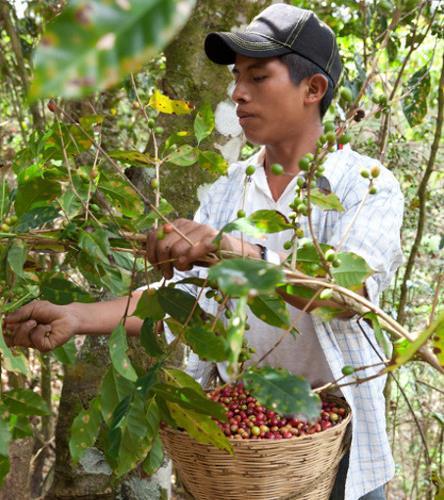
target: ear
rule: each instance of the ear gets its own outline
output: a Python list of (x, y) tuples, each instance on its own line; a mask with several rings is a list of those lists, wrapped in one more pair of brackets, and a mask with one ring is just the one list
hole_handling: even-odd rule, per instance
[(306, 79), (306, 89), (305, 100), (304, 98), (306, 104), (315, 104), (320, 102), (324, 96), (327, 91), (328, 87), (328, 80), (323, 74), (317, 73)]

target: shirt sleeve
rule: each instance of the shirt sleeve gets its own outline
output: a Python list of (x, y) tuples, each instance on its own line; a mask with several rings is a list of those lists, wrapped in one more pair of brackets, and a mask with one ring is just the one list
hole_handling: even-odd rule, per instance
[(345, 211), (334, 225), (327, 243), (337, 248), (353, 220), (353, 225), (341, 247), (342, 251), (352, 252), (362, 256), (375, 273), (366, 280), (366, 287), (369, 299), (373, 302), (377, 302), (380, 294), (389, 284), (396, 270), (403, 261), (401, 248), (400, 233), (402, 223), (404, 199), (397, 181), (389, 171), (382, 167), (381, 175), (376, 179), (375, 184), (377, 191), (375, 195), (369, 195), (361, 207), (361, 202), (368, 188), (368, 183), (359, 176), (356, 180), (355, 186), (349, 191), (344, 204)]

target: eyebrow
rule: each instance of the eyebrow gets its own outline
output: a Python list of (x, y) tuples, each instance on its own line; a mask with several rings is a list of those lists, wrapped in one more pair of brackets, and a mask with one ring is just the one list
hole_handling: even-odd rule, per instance
[[(252, 69), (263, 68), (266, 64), (266, 62), (264, 61), (258, 61), (250, 64), (245, 68), (247, 71)], [(232, 70), (231, 70), (233, 74), (237, 74), (239, 73), (239, 69), (235, 66), (233, 66)]]

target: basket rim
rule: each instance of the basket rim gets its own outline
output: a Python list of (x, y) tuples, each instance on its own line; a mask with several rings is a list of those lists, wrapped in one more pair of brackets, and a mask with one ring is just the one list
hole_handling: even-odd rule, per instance
[[(334, 395), (328, 395), (327, 398), (339, 400), (339, 403), (343, 405), (348, 410), (347, 415), (340, 423), (322, 431), (311, 434), (307, 434), (299, 436), (294, 436), (290, 438), (284, 438), (275, 440), (269, 439), (235, 439), (231, 437), (225, 436), (229, 441), (231, 445), (238, 446), (262, 446), (266, 445), (277, 446), (296, 441), (300, 442), (304, 441), (309, 441), (315, 439), (320, 439), (325, 436), (328, 437), (333, 432), (340, 430), (345, 427), (350, 423), (352, 416), (352, 410), (346, 400)], [(174, 429), (166, 425), (160, 432), (167, 432), (181, 435), (185, 435), (190, 438), (193, 439), (185, 430)], [(203, 446), (214, 446), (209, 444), (199, 443)]]

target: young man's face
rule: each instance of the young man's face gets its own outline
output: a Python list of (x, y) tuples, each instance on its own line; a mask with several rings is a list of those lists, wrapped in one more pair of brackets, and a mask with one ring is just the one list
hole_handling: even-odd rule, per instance
[(240, 124), (248, 140), (254, 144), (273, 145), (286, 140), (297, 138), (303, 129), (305, 116), (304, 97), (306, 90), (303, 80), (297, 87), (291, 80), (287, 66), (278, 58), (258, 59), (237, 55), (233, 71), (235, 86), (232, 96), (233, 101), (237, 104), (237, 112)]

